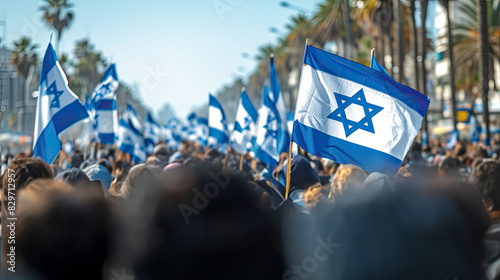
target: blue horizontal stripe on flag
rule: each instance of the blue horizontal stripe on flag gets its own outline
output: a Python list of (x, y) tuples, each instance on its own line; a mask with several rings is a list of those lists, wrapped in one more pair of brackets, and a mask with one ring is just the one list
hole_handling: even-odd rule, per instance
[(134, 145), (126, 144), (121, 144), (119, 148), (121, 151), (127, 153), (131, 155), (134, 155), (134, 151), (135, 149)]
[(96, 105), (96, 109), (99, 110), (116, 110), (116, 100), (112, 99), (101, 99)]
[(61, 148), (61, 142), (58, 137), (53, 121), (50, 121), (39, 136), (36, 141), (35, 146), (33, 150), (33, 157), (36, 158), (38, 157), (45, 161), (46, 163), (51, 164), (57, 156)]
[(244, 90), (241, 95), (242, 105), (246, 111), (247, 111), (251, 118), (252, 118), (253, 122), (257, 122), (258, 114), (257, 110), (256, 110), (246, 92)]
[(302, 124), (296, 120), (294, 123), (292, 139), (296, 143), (311, 154), (321, 157), (330, 159), (341, 164), (353, 164), (360, 167), (367, 172), (377, 172), (384, 173), (390, 176), (395, 176), (400, 168), (402, 161), (391, 155), (353, 143), (334, 137)]
[(79, 100), (74, 101), (57, 112), (43, 130), (37, 139), (33, 152), (33, 157), (40, 157), (47, 163), (51, 164), (61, 149), (61, 142), (58, 138), (58, 134), (77, 122), (89, 116), (85, 109), (81, 104)]
[(115, 143), (115, 134), (113, 133), (99, 133), (98, 136), (102, 144), (111, 144)]
[(388, 78), (386, 74), (370, 68), (358, 63), (327, 52), (310, 46), (307, 46), (304, 58), (304, 63), (317, 70), (357, 83), (375, 90), (381, 92), (385, 93), (394, 98), (397, 98), (424, 117), (430, 103), (430, 99), (424, 95), (413, 89), (398, 83), (391, 78)]
[(255, 154), (255, 158), (256, 157), (262, 162), (268, 166), (268, 169), (273, 170), (277, 167), (278, 161), (277, 161), (273, 158), (266, 152), (263, 150), (262, 150), (260, 146), (254, 145), (254, 149), (253, 150)]
[(49, 43), (42, 63), (42, 67), (41, 69), (39, 85), (43, 85), (41, 84), (46, 80), (48, 72), (56, 65), (57, 60), (57, 56), (54, 49), (53, 48), (51, 43)]
[(209, 137), (213, 137), (217, 139), (221, 144), (228, 144), (226, 143), (230, 140), (229, 139), (228, 135), (227, 135), (221, 131), (212, 127), (210, 127), (209, 130)]

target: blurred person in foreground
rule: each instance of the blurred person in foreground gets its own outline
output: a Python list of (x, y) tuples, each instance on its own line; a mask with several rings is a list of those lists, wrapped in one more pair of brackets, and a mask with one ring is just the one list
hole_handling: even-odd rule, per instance
[(500, 276), (500, 162), (492, 161), (488, 161), (479, 164), (473, 169), (469, 179), (470, 183), (476, 186), (481, 195), (484, 206), (489, 215), (491, 224), (486, 237), (486, 247), (487, 251), (486, 258), (486, 266), (487, 264), (486, 275), (487, 279), (493, 279)]

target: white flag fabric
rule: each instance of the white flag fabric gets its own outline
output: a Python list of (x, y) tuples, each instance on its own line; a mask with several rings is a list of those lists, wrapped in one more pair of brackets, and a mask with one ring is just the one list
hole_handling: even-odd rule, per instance
[(243, 91), (240, 98), (239, 103), (237, 110), (236, 118), (233, 131), (231, 138), (231, 146), (236, 152), (241, 154), (245, 154), (251, 149), (251, 145), (252, 141), (255, 136), (256, 123), (258, 117), (258, 113), (247, 94), (246, 91)]
[(89, 115), (77, 96), (72, 92), (68, 86), (67, 79), (57, 59), (57, 55), (49, 42), (42, 64), (39, 86), (39, 94), (37, 104), (34, 134), (33, 157), (40, 157), (47, 163), (51, 164), (58, 154), (61, 149), (61, 144), (60, 135), (66, 130), (83, 120), (87, 119)]

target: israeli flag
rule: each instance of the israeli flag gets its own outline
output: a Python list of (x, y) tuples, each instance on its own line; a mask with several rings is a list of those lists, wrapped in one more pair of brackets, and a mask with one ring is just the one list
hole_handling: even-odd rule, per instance
[(146, 146), (146, 150), (147, 154), (149, 154), (153, 153), (153, 152), (155, 145), (159, 143), (160, 137), (160, 127), (157, 123), (153, 118), (149, 112), (148, 113), (146, 119), (146, 121), (144, 125), (143, 134)]
[(214, 146), (228, 144), (229, 138), (228, 128), (226, 122), (226, 118), (222, 107), (220, 103), (213, 95), (209, 94), (209, 132), (208, 145), (213, 148)]
[(199, 117), (197, 120), (196, 132), (197, 138), (202, 146), (207, 146), (208, 140), (208, 134), (209, 130), (208, 125), (208, 119)]
[(421, 124), (430, 103), (429, 98), (414, 90), (396, 82), (386, 74), (307, 45), (305, 53), (292, 136), (292, 140), (311, 154), (330, 159), (342, 164), (354, 164), (369, 172), (378, 172), (395, 176), (414, 139), (421, 128)]
[(254, 141), (253, 150), (257, 158), (262, 162), (268, 165), (268, 169), (273, 170), (277, 165), (279, 161), (278, 143), (279, 131), (282, 126), (279, 116), (279, 113), (275, 103), (271, 99), (269, 95), (269, 91), (267, 86), (265, 86), (263, 92), (263, 102), (258, 114), (259, 115), (257, 123), (256, 133), (256, 137)]
[[(379, 64), (375, 58), (374, 54), (374, 50), (376, 49), (372, 49), (371, 52), (370, 68), (371, 68), (378, 71), (383, 73), (389, 76), (390, 77), (388, 73), (384, 67)], [(392, 77), (391, 78), (392, 80)]]
[(118, 124), (118, 119), (115, 92), (119, 85), (116, 69), (116, 66), (113, 62), (107, 69), (104, 74), (100, 84), (97, 85), (93, 92), (91, 100), (92, 116), (95, 122), (94, 126), (96, 130), (99, 141), (104, 144), (114, 144), (117, 138)]
[(450, 136), (447, 141), (445, 148), (448, 150), (453, 149), (456, 145), (458, 141), (459, 135), (457, 130), (453, 130)]
[(238, 154), (246, 154), (252, 147), (251, 143), (255, 135), (255, 128), (258, 116), (258, 112), (253, 105), (245, 90), (243, 90), (239, 102), (237, 110), (236, 118), (231, 138), (231, 148), (235, 150)]
[(178, 149), (180, 145), (181, 141), (181, 137), (179, 132), (180, 125), (179, 121), (175, 118), (171, 118), (168, 122), (166, 126), (163, 127), (163, 136), (169, 148), (174, 149)]
[(62, 142), (60, 138), (64, 131), (83, 120), (88, 118), (89, 115), (77, 96), (72, 92), (68, 86), (67, 78), (59, 64), (56, 54), (50, 42), (49, 44), (42, 63), (39, 86), (39, 94), (37, 104), (34, 134), (33, 157), (40, 157), (50, 165), (56, 157), (61, 149)]
[(122, 117), (124, 120), (124, 121), (128, 123), (130, 127), (134, 130), (139, 134), (141, 134), (142, 128), (142, 127), (133, 108), (130, 104), (128, 104), (126, 109), (123, 114)]
[(479, 125), (477, 120), (475, 116), (471, 116), (471, 120), (470, 122), (469, 129), (470, 141), (474, 143), (478, 143), (480, 139), (480, 136), (482, 128), (481, 125)]
[(275, 55), (271, 54), (270, 61), (270, 92), (269, 96), (272, 102), (273, 101), (278, 112), (277, 118), (279, 119), (278, 140), (277, 146), (278, 154), (280, 154), (283, 152), (288, 152), (290, 143), (290, 134), (288, 130), (287, 121), (287, 112), (284, 101), (282, 92), (281, 91), (275, 67), (274, 60), (274, 56)]
[(143, 138), (141, 134), (134, 128), (130, 124), (123, 116), (119, 121), (118, 138), (117, 145), (118, 149), (122, 151), (131, 155), (131, 160), (137, 163), (146, 161), (146, 154), (145, 143)]

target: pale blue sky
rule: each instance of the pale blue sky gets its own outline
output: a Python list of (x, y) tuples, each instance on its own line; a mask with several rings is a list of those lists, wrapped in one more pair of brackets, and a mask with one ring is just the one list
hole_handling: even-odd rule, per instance
[[(269, 32), (269, 27), (274, 26), (285, 32), (285, 26), (291, 16), (298, 14), (296, 11), (280, 7), (277, 0), (185, 0), (181, 1), (147, 0), (136, 1), (128, 0), (73, 0), (76, 17), (71, 27), (63, 35), (60, 47), (62, 52), (71, 53), (75, 41), (88, 36), (96, 47), (108, 58), (112, 55), (117, 67), (119, 78), (130, 84), (136, 84), (145, 103), (156, 111), (165, 102), (170, 102), (180, 117), (185, 117), (193, 107), (208, 101), (208, 92), (217, 92), (218, 88), (232, 81), (242, 65), (246, 69), (242, 75), (250, 74), (256, 64), (255, 60), (242, 58), (241, 53), (246, 52), (253, 57), (257, 52), (258, 47), (270, 42), (276, 42), (277, 35)], [(24, 35), (31, 37), (40, 47), (39, 54), (43, 53), (48, 43), (51, 31), (40, 21), (41, 14), (38, 10), (42, 0), (0, 0), (0, 20), (6, 19), (6, 38), (4, 43), (11, 47), (13, 41)], [(289, 2), (313, 11), (320, 1), (312, 0), (293, 0)]]

